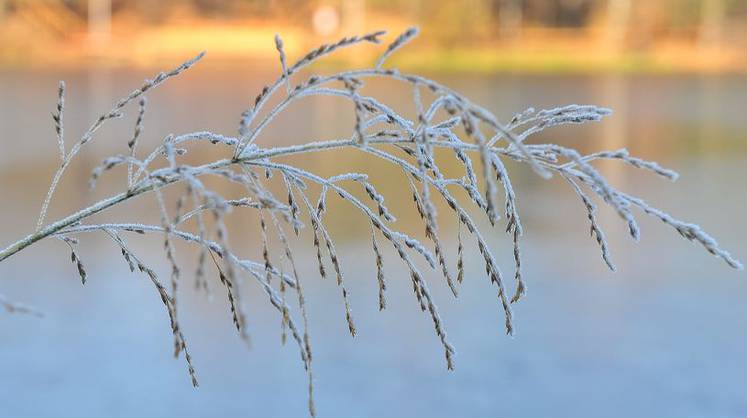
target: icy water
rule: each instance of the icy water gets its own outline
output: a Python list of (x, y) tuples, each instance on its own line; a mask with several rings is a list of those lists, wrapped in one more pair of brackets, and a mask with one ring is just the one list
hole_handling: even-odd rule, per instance
[[(392, 252), (385, 252), (389, 292), (389, 309), (378, 313), (375, 273), (367, 226), (344, 203), (332, 202), (336, 224), (329, 229), (337, 238), (358, 330), (355, 340), (349, 337), (335, 280), (318, 278), (313, 251), (299, 252), (299, 266), (307, 287), (314, 355), (316, 405), (320, 417), (633, 417), (637, 416), (746, 417), (747, 275), (730, 269), (659, 222), (641, 217), (642, 242), (632, 243), (611, 210), (600, 211), (619, 271), (606, 271), (588, 231), (584, 208), (561, 180), (542, 181), (524, 167), (511, 165), (526, 233), (522, 243), (528, 294), (515, 308), (516, 336), (505, 337), (501, 309), (472, 242), (467, 245), (467, 274), (458, 301), (449, 295), (442, 277), (434, 272), (426, 274), (451, 340), (457, 350), (455, 372), (448, 372), (429, 318), (418, 310), (408, 278)], [(80, 252), (89, 269), (89, 283), (82, 287), (63, 243), (45, 241), (0, 264), (0, 295), (38, 307), (46, 313), (43, 319), (0, 313), (0, 417), (101, 417), (306, 416), (306, 380), (295, 345), (280, 346), (280, 319), (254, 284), (245, 286), (252, 346), (248, 349), (235, 334), (223, 295), (215, 281), (212, 301), (184, 285), (180, 311), (201, 387), (192, 389), (182, 359), (174, 360), (167, 316), (156, 293), (144, 278), (129, 273), (116, 248), (99, 236), (84, 237)], [(746, 76), (501, 76), (487, 77), (436, 77), (491, 109), (504, 120), (529, 105), (540, 108), (572, 103), (593, 103), (615, 108), (615, 116), (598, 125), (555, 129), (537, 139), (575, 146), (587, 151), (626, 147), (636, 154), (679, 170), (683, 177), (673, 184), (616, 164), (605, 164), (602, 170), (614, 184), (686, 219), (699, 223), (739, 258), (747, 258), (745, 207), (747, 203), (747, 120), (744, 116)], [(54, 106), (57, 78), (67, 79), (69, 92), (66, 128), (71, 141), (96, 115), (150, 74), (140, 71), (91, 70), (64, 73), (0, 71), (0, 243), (7, 244), (31, 231), (55, 165), (56, 145), (49, 115)], [(166, 85), (150, 97), (145, 143), (152, 145), (166, 134), (205, 129), (233, 135), (240, 114), (272, 72), (205, 67)], [(293, 108), (262, 138), (262, 145), (291, 144), (310, 139), (332, 138), (350, 133), (352, 111), (336, 101), (311, 101)], [(107, 192), (86, 190), (87, 173), (106, 155), (123, 151), (135, 116), (131, 113), (104, 130), (62, 184), (49, 218), (56, 219)], [(399, 177), (390, 167), (354, 154), (317, 154), (297, 162), (326, 176), (352, 169), (372, 173), (404, 230), (421, 231)], [(255, 219), (246, 216), (231, 229), (245, 255), (260, 259)], [(513, 272), (508, 237), (498, 228), (486, 233), (508, 278)], [(129, 242), (166, 276), (159, 240), (134, 237)], [(409, 112), (411, 92), (399, 86), (373, 84), (385, 102)], [(155, 214), (145, 203), (112, 212), (109, 219), (126, 221)], [(443, 236), (455, 236), (455, 225), (442, 208)], [(193, 268), (186, 249), (180, 248), (187, 281)], [(105, 187), (122, 187), (122, 172), (112, 174)], [(448, 252), (453, 255), (457, 243), (449, 239)], [(203, 149), (202, 159), (220, 154)]]

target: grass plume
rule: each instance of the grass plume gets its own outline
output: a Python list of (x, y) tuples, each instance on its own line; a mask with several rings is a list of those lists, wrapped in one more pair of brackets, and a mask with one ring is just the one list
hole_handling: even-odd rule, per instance
[[(301, 237), (307, 218), (321, 277), (327, 277), (326, 261), (331, 263), (342, 298), (348, 330), (353, 337), (356, 331), (342, 262), (328, 228), (327, 199), (340, 199), (371, 226), (371, 241), (378, 285), (378, 309), (386, 308), (383, 246), (390, 246), (409, 273), (415, 302), (433, 323), (434, 332), (444, 351), (447, 369), (455, 368), (454, 351), (420, 264), (431, 270), (439, 270), (455, 298), (459, 286), (466, 285), (464, 241), (474, 239), (504, 317), (506, 333), (514, 333), (512, 307), (526, 292), (519, 241), (523, 231), (515, 193), (504, 160), (522, 164), (544, 177), (560, 175), (580, 198), (604, 262), (614, 271), (608, 243), (595, 214), (595, 198), (615, 210), (636, 240), (639, 235), (634, 209), (660, 220), (735, 269), (743, 266), (698, 226), (680, 220), (609, 184), (593, 163), (606, 158), (674, 180), (678, 174), (655, 163), (630, 156), (626, 150), (604, 151), (586, 155), (558, 145), (528, 143), (533, 134), (558, 126), (601, 121), (611, 110), (591, 105), (571, 105), (538, 111), (530, 108), (513, 116), (507, 124), (467, 97), (428, 78), (384, 67), (387, 59), (418, 35), (413, 27), (399, 36), (384, 50), (374, 67), (300, 78), (299, 70), (346, 47), (380, 43), (383, 31), (345, 38), (335, 43), (322, 45), (290, 65), (281, 37), (274, 37), (282, 74), (263, 89), (241, 116), (236, 137), (205, 131), (168, 135), (148, 153), (141, 155), (147, 93), (196, 64), (204, 52), (172, 70), (155, 75), (96, 119), (68, 151), (64, 145), (65, 83), (59, 83), (57, 111), (52, 115), (62, 162), (51, 183), (33, 232), (0, 252), (0, 262), (42, 240), (57, 237), (67, 244), (82, 283), (88, 277), (77, 247), (80, 237), (99, 232), (111, 237), (131, 271), (145, 274), (166, 308), (176, 356), (183, 355), (192, 384), (198, 386), (195, 368), (179, 319), (178, 296), (182, 274), (175, 252), (177, 241), (198, 248), (195, 287), (208, 292), (210, 279), (223, 290), (227, 309), (240, 337), (249, 342), (244, 303), (248, 281), (255, 282), (279, 314), (284, 343), (287, 334), (295, 342), (308, 377), (309, 413), (314, 417), (312, 352), (304, 272), (298, 272), (285, 227)], [(131, 110), (137, 112), (135, 128), (122, 153), (105, 159), (93, 172), (90, 185), (122, 164), (127, 167), (126, 188), (47, 225), (46, 216), (58, 183), (81, 149), (92, 141), (103, 124)], [(398, 229), (396, 219), (366, 173), (345, 173), (327, 178), (287, 163), (294, 156), (332, 150), (341, 154), (358, 153), (383, 161), (400, 172), (410, 185), (415, 210), (433, 250)], [(315, 96), (334, 96), (348, 101), (355, 113), (354, 130), (342, 138), (272, 147), (263, 145), (262, 134), (292, 103)], [(225, 219), (237, 208), (261, 224), (262, 257), (257, 261), (237, 253), (231, 243)], [(469, 206), (496, 227), (505, 218), (502, 228), (512, 242), (516, 289), (510, 297), (501, 269)], [(162, 284), (154, 269), (145, 265), (123, 240), (126, 235), (159, 234), (164, 242), (164, 257), (170, 268), (170, 287)], [(150, 196), (159, 204), (160, 224), (142, 224), (137, 218), (98, 223), (89, 218), (138, 196)], [(362, 89), (369, 79), (383, 79), (412, 90), (417, 114), (412, 120)], [(232, 156), (189, 166), (181, 158), (197, 142), (225, 149)], [(205, 184), (207, 176), (242, 186), (244, 197), (230, 200)], [(448, 256), (439, 224), (458, 222), (456, 259)], [(446, 154), (460, 162), (464, 177), (446, 177), (440, 168)], [(285, 196), (276, 196), (267, 185), (273, 178), (282, 180)], [(9, 311), (33, 312), (1, 297), (0, 305)], [(164, 189), (183, 187), (177, 202), (169, 202)], [(436, 201), (446, 202), (448, 212), (436, 214)], [(355, 197), (362, 186), (368, 199)], [(456, 262), (456, 279), (448, 266)], [(431, 101), (424, 101), (421, 90), (428, 92)], [(205, 266), (210, 262), (215, 266), (215, 273)], [(503, 189), (503, 210), (499, 203)]]

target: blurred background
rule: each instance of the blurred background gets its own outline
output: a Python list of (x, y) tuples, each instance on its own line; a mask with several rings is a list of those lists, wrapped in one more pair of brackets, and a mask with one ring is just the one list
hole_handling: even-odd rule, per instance
[(145, 0), (1, 0), (0, 5), (0, 40), (3, 44), (0, 60), (10, 66), (79, 65), (83, 61), (98, 58), (107, 64), (146, 65), (181, 57), (197, 48), (209, 49), (213, 60), (237, 61), (273, 55), (262, 40), (278, 31), (286, 37), (290, 48), (305, 50), (326, 38), (386, 27), (393, 32), (416, 23), (428, 34), (410, 52), (401, 64), (422, 69), (489, 73), (497, 70), (530, 71), (590, 71), (597, 70), (666, 72), (677, 71), (743, 71), (747, 66), (744, 50), (747, 40), (747, 3), (740, 0), (520, 0), (411, 1), (391, 0), (306, 1), (296, 0), (166, 0), (156, 2)]
[[(536, 143), (555, 142), (588, 152), (621, 148), (679, 171), (683, 177), (674, 184), (614, 163), (599, 166), (613, 184), (685, 219), (700, 224), (741, 260), (747, 259), (747, 225), (744, 220), (747, 149), (747, 2), (740, 0), (523, 0), (178, 1), (104, 0), (61, 1), (0, 0), (0, 246), (5, 246), (32, 231), (48, 184), (59, 163), (52, 121), (58, 79), (67, 80), (66, 135), (69, 144), (118, 99), (164, 68), (171, 68), (202, 49), (209, 53), (199, 65), (150, 94), (142, 150), (156, 145), (167, 134), (206, 130), (235, 136), (240, 114), (280, 72), (272, 36), (282, 33), (291, 63), (317, 44), (380, 28), (390, 30), (387, 41), (408, 26), (419, 25), (422, 35), (395, 56), (388, 65), (428, 75), (474, 99), (506, 122), (517, 111), (576, 103), (610, 106), (616, 113), (599, 124), (556, 128), (533, 139)], [(633, 416), (746, 417), (747, 288), (744, 272), (733, 271), (659, 222), (641, 217), (642, 242), (632, 243), (612, 210), (599, 209), (619, 272), (607, 272), (590, 236), (584, 207), (561, 180), (542, 181), (524, 166), (510, 165), (525, 230), (522, 244), (528, 296), (515, 307), (516, 337), (504, 336), (502, 314), (472, 242), (467, 247), (467, 275), (459, 300), (451, 298), (439, 274), (427, 275), (457, 355), (455, 373), (446, 372), (442, 351), (428, 318), (418, 310), (405, 272), (388, 252), (389, 309), (379, 314), (373, 257), (366, 225), (344, 202), (329, 201), (336, 218), (329, 231), (337, 238), (359, 333), (353, 341), (348, 335), (334, 280), (319, 280), (307, 232), (297, 244), (300, 269), (306, 275), (315, 357), (317, 407), (320, 417), (489, 417), (629, 417)], [(83, 238), (80, 253), (89, 269), (89, 283), (82, 288), (63, 243), (42, 242), (0, 264), (0, 295), (43, 309), (44, 319), (0, 313), (0, 417), (194, 417), (235, 414), (269, 417), (306, 416), (305, 376), (294, 345), (280, 346), (279, 319), (257, 287), (246, 287), (252, 347), (248, 350), (235, 334), (224, 298), (217, 290), (212, 300), (184, 285), (180, 313), (202, 387), (192, 389), (182, 360), (173, 360), (169, 323), (158, 296), (142, 277), (130, 274), (115, 248), (102, 236)], [(55, 220), (123, 185), (122, 172), (112, 172), (94, 192), (87, 189), (88, 175), (104, 156), (124, 152), (138, 111), (129, 107), (124, 118), (107, 125), (71, 168), (56, 195), (48, 219)], [(350, 136), (355, 115), (347, 102), (315, 98), (291, 108), (259, 141), (263, 147)], [(371, 173), (402, 228), (417, 235), (422, 232), (399, 175), (388, 166), (354, 153), (321, 153), (294, 159), (295, 163), (325, 176), (352, 170)], [(372, 64), (382, 48), (364, 46), (333, 56), (307, 70), (306, 75)], [(261, 259), (256, 219), (236, 213), (231, 236), (245, 256)], [(411, 110), (412, 91), (396, 83), (370, 81), (365, 90), (404, 113)], [(157, 214), (153, 202), (138, 201), (98, 218), (126, 222)], [(160, 239), (130, 237), (131, 244), (167, 277)], [(513, 271), (509, 238), (498, 227), (486, 236), (508, 277)], [(442, 207), (443, 236), (455, 237), (456, 229)], [(179, 247), (185, 273), (192, 270), (193, 252)], [(199, 151), (197, 158), (208, 159), (223, 155), (211, 148)], [(453, 256), (457, 242), (448, 242), (446, 251)]]

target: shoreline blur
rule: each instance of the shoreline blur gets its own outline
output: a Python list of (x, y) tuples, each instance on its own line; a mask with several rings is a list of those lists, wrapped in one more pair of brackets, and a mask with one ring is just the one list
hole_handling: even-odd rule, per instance
[[(212, 65), (230, 65), (255, 61), (275, 61), (276, 53), (272, 41), (275, 32), (282, 34), (289, 56), (298, 57), (321, 43), (334, 41), (342, 37), (387, 28), (391, 39), (408, 26), (419, 25), (423, 33), (404, 53), (393, 56), (392, 63), (403, 70), (444, 73), (590, 73), (599, 72), (634, 73), (747, 73), (747, 6), (729, 0), (644, 2), (637, 0), (582, 1), (472, 0), (468, 2), (352, 0), (342, 2), (250, 1), (129, 2), (112, 0), (0, 0), (0, 66), (19, 68), (82, 68), (90, 66), (151, 68), (182, 60), (200, 50), (208, 50)], [(364, 48), (354, 52), (345, 52), (324, 63), (333, 66), (372, 64), (381, 48)]]

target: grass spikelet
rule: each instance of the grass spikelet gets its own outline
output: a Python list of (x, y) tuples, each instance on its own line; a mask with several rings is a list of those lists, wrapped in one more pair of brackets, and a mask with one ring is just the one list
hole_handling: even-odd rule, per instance
[(378, 215), (384, 219), (389, 222), (395, 222), (396, 219), (391, 213), (384, 203), (385, 199), (383, 195), (378, 192), (373, 186), (373, 185), (365, 181), (360, 181), (363, 186), (370, 199), (377, 203), (377, 207)]
[(371, 235), (372, 241), (372, 245), (375, 256), (375, 260), (377, 268), (377, 279), (379, 287), (379, 311), (386, 309), (386, 299), (385, 295), (386, 287), (386, 283), (384, 274), (383, 269), (383, 257), (379, 249), (376, 238), (374, 226), (372, 224)]
[(365, 35), (342, 38), (338, 42), (331, 44), (324, 44), (317, 48), (311, 51), (293, 65), (288, 71), (289, 75), (298, 71), (298, 70), (324, 56), (332, 53), (339, 49), (357, 44), (363, 42), (367, 42), (377, 44), (381, 42), (380, 37), (386, 32), (382, 31), (376, 31)]
[(228, 256), (231, 252), (228, 240), (228, 234), (224, 219), (225, 213), (227, 209), (223, 200), (215, 196), (211, 196), (212, 204), (212, 211), (215, 227), (215, 233), (217, 240), (219, 249), (215, 253), (223, 258), (223, 268), (220, 269), (217, 261), (212, 253), (210, 254), (219, 271), (221, 277), (221, 281), (226, 288), (229, 299), (231, 299), (231, 308), (234, 321), (240, 336), (245, 343), (250, 344), (250, 338), (246, 328), (246, 315), (242, 307), (240, 298), (241, 290), (236, 276), (236, 269), (231, 257)]
[[(180, 276), (180, 269), (177, 263), (175, 253), (175, 247), (171, 235), (171, 231), (175, 228), (169, 215), (163, 195), (158, 187), (155, 187), (154, 193), (160, 212), (160, 216), (161, 222), (164, 232), (163, 236), (164, 242), (163, 244), (166, 258), (171, 267), (170, 277), (171, 291), (171, 306), (173, 310), (173, 315), (176, 316), (177, 312), (177, 306), (178, 284)], [(173, 136), (169, 135), (166, 139), (164, 143), (167, 155), (167, 159), (171, 168), (176, 168), (176, 163), (173, 146)], [(184, 346), (178, 339), (175, 333), (174, 350), (174, 356), (177, 357)], [(178, 217), (178, 212), (181, 208), (179, 203), (177, 206), (177, 219)]]
[[(288, 309), (285, 307), (286, 303), (286, 286), (284, 281), (280, 279), (280, 294), (281, 300), (283, 307), (281, 317), (281, 345), (286, 345), (287, 339), (288, 326), (289, 314)], [(282, 274), (282, 268), (281, 270), (281, 276)]]
[(351, 95), (354, 104), (355, 124), (354, 128), (355, 134), (354, 136), (357, 142), (362, 146), (367, 146), (367, 138), (363, 132), (364, 106), (358, 93), (358, 90), (362, 84), (359, 80), (347, 77), (343, 77), (342, 80), (345, 87)]
[(337, 283), (340, 288), (345, 308), (345, 314), (348, 327), (351, 336), (355, 337), (356, 331), (348, 299), (348, 291), (345, 285), (339, 258), (335, 249), (334, 242), (323, 224), (316, 215), (315, 209), (311, 204), (303, 190), (298, 189), (300, 195), (306, 207), (312, 223), (312, 227), (322, 235), (332, 264), (336, 274), (337, 279)]
[(268, 243), (266, 223), (265, 222), (264, 217), (260, 212), (260, 226), (262, 236), (263, 256), (266, 278), (267, 282), (270, 283), (272, 278), (271, 271), (273, 267), (270, 259)]
[(316, 212), (318, 217), (322, 218), (321, 217), (326, 210), (326, 200), (327, 190), (328, 190), (326, 186), (323, 186), (318, 199)]
[(243, 326), (243, 321), (240, 315), (233, 289), (233, 285), (229, 280), (212, 252), (208, 252), (218, 272), (220, 281), (226, 289), (229, 306), (233, 323), (238, 332), (241, 333)]
[(511, 299), (510, 303), (516, 303), (526, 294), (526, 285), (522, 279), (521, 270), (521, 258), (518, 238), (520, 234), (519, 228), (513, 226), (510, 230), (512, 235), (513, 251), (515, 266), (515, 273), (516, 289), (514, 295)]
[[(487, 204), (482, 198), (477, 188), (478, 186), (477, 177), (474, 170), (471, 158), (460, 148), (454, 148), (454, 153), (461, 162), (464, 167), (468, 187), (465, 188), (471, 198), (480, 209), (487, 210)], [(456, 143), (462, 142), (457, 137), (452, 134), (448, 138)]]
[[(278, 219), (274, 214), (270, 213), (274, 228), (277, 235), (284, 248), (286, 258), (290, 264), (294, 280), (296, 285), (295, 287), (298, 297), (299, 308), (301, 310), (304, 323), (304, 345), (309, 356), (311, 359), (311, 352), (310, 335), (308, 329), (308, 319), (307, 308), (302, 284), (290, 246), (286, 235)], [(281, 289), (285, 289), (285, 282), (281, 279)]]
[(294, 221), (293, 228), (297, 237), (299, 234), (299, 229), (298, 225), (300, 224), (299, 217), (299, 208), (294, 197), (294, 193), (289, 180), (286, 175), (282, 175), (283, 181), (287, 190), (287, 198), (288, 204), (291, 209), (291, 215)]
[(176, 309), (173, 303), (173, 299), (168, 294), (164, 286), (158, 280), (156, 272), (146, 267), (142, 269), (149, 277), (156, 288), (167, 311), (170, 320), (170, 324), (175, 341), (178, 346), (175, 350), (175, 358), (181, 352), (183, 352), (193, 387), (200, 387), (196, 375), (191, 356), (187, 347), (186, 341), (179, 324), (176, 314)]
[(102, 163), (95, 168), (92, 173), (89, 180), (89, 189), (93, 190), (96, 186), (98, 180), (104, 172), (108, 171), (121, 164), (128, 160), (127, 158), (122, 156), (116, 156), (114, 157), (109, 157), (102, 161)]
[(192, 358), (187, 346), (186, 341), (177, 318), (175, 303), (174, 297), (169, 295), (166, 289), (160, 282), (155, 271), (145, 265), (127, 246), (124, 240), (115, 232), (111, 229), (105, 227), (101, 229), (120, 247), (123, 254), (127, 254), (126, 258), (129, 263), (136, 264), (139, 271), (145, 273), (155, 287), (166, 309), (169, 316), (170, 324), (175, 343), (174, 357), (178, 357), (179, 353), (183, 352), (193, 387), (199, 386), (192, 360)]
[(322, 255), (322, 251), (320, 243), (319, 232), (319, 227), (313, 219), (312, 221), (313, 243), (316, 250), (316, 254), (318, 263), (319, 272), (322, 279), (326, 279), (326, 270), (324, 264)]
[(104, 231), (119, 245), (120, 251), (130, 270), (130, 272), (134, 272), (136, 268), (136, 257), (131, 254), (124, 241), (115, 231), (106, 229)]
[(275, 38), (274, 39), (276, 48), (278, 52), (281, 65), (282, 74), (281, 77), (285, 82), (287, 93), (290, 94), (291, 90), (290, 82), (288, 76), (288, 72), (286, 60), (286, 56), (284, 51), (284, 47), (282, 39), (279, 34), (275, 34)]
[(607, 241), (603, 232), (599, 226), (595, 216), (596, 207), (591, 200), (581, 189), (577, 183), (567, 176), (563, 176), (571, 185), (576, 193), (579, 197), (586, 208), (587, 214), (590, 224), (590, 235), (595, 238), (600, 248), (602, 257), (605, 263), (611, 271), (616, 271), (616, 268), (610, 254)]
[(422, 202), (421, 198), (418, 194), (416, 188), (411, 179), (409, 179), (414, 201), (421, 218), (425, 220), (425, 234), (433, 243), (436, 256), (443, 275), (454, 297), (458, 297), (458, 291), (449, 271), (447, 265), (444, 253), (440, 243), (437, 230), (437, 225), (435, 221), (432, 207)]
[(491, 158), (491, 163), (496, 174), (498, 182), (502, 184), (505, 192), (505, 214), (507, 221), (506, 232), (512, 236), (513, 252), (515, 267), (515, 274), (516, 288), (514, 295), (511, 299), (511, 303), (518, 302), (526, 292), (526, 286), (523, 280), (521, 272), (521, 256), (519, 242), (519, 237), (522, 233), (522, 228), (518, 213), (516, 206), (516, 198), (510, 178), (504, 165), (498, 156), (494, 155)]
[[(615, 151), (604, 151), (591, 154), (582, 158), (584, 161), (588, 162), (599, 159), (615, 159), (620, 160), (634, 167), (641, 169), (650, 171), (658, 175), (671, 181), (676, 181), (680, 175), (676, 171), (662, 167), (658, 163), (641, 159), (636, 157), (630, 156), (628, 150), (623, 148)], [(568, 166), (574, 164), (570, 163), (565, 165)]]
[(64, 81), (60, 81), (58, 87), (58, 98), (56, 108), (56, 113), (51, 114), (53, 119), (55, 131), (57, 136), (57, 140), (61, 161), (65, 160), (64, 126), (64, 113), (65, 97), (66, 85)]
[(433, 302), (426, 284), (423, 279), (419, 271), (408, 261), (408, 267), (410, 268), (414, 286), (417, 286), (417, 291), (421, 305), (421, 309), (425, 305), (431, 317), (436, 334), (439, 338), (443, 347), (448, 370), (454, 370), (454, 365), (453, 361), (454, 349), (448, 341), (446, 333), (437, 309)]
[(717, 241), (698, 226), (694, 224), (681, 221), (664, 212), (649, 205), (640, 198), (634, 197), (618, 191), (618, 196), (635, 205), (647, 214), (659, 219), (664, 223), (672, 227), (683, 237), (691, 241), (697, 242), (713, 255), (723, 260), (726, 264), (735, 269), (740, 270), (744, 269), (743, 264), (738, 260), (732, 257), (728, 251), (721, 249)]
[(463, 249), (462, 234), (461, 230), (462, 226), (462, 222), (460, 220), (458, 223), (458, 232), (457, 236), (458, 242), (458, 256), (457, 269), (458, 273), (457, 278), (457, 283), (462, 284), (464, 277), (464, 254)]
[[(209, 250), (208, 246), (200, 245), (195, 274), (195, 288), (198, 290), (203, 289), (206, 293), (210, 292), (208, 283), (205, 277), (205, 264)], [(201, 210), (198, 210), (195, 215), (199, 239), (202, 241), (206, 240), (207, 233), (203, 214)], [(187, 184), (187, 188), (191, 197), (192, 203), (197, 209), (200, 205), (200, 199), (197, 192), (191, 184)]]
[(584, 179), (602, 199), (617, 211), (618, 215), (628, 224), (630, 236), (637, 241), (640, 237), (640, 230), (629, 208), (629, 203), (619, 197), (618, 193), (610, 186), (601, 174), (583, 159), (577, 151), (555, 145), (549, 147), (555, 152), (571, 160), (585, 176)]
[[(243, 112), (240, 121), (239, 132), (241, 136), (241, 140), (239, 144), (236, 148), (235, 156), (238, 157), (244, 151), (245, 147), (253, 141), (257, 131), (250, 128), (253, 120), (267, 100), (286, 79), (308, 65), (317, 60), (338, 50), (365, 42), (370, 43), (377, 44), (381, 42), (380, 38), (386, 31), (376, 31), (364, 35), (342, 38), (338, 42), (331, 44), (324, 44), (311, 51), (287, 69), (288, 70), (270, 86), (265, 86), (255, 100), (254, 107)], [(318, 78), (314, 77), (309, 80), (306, 87), (314, 86), (319, 82)]]
[(132, 92), (127, 96), (119, 100), (110, 111), (103, 114), (95, 121), (66, 155), (61, 166), (57, 171), (54, 176), (42, 206), (39, 218), (37, 222), (36, 230), (39, 231), (43, 225), (50, 202), (62, 176), (72, 160), (77, 155), (81, 148), (92, 140), (96, 131), (108, 120), (120, 117), (124, 107), (133, 100), (141, 96), (147, 91), (158, 86), (171, 77), (175, 77), (191, 67), (204, 56), (205, 52), (201, 53), (172, 70), (168, 72), (161, 72), (153, 80), (146, 80), (142, 86)]
[(393, 54), (396, 50), (400, 48), (410, 41), (418, 35), (419, 31), (417, 27), (410, 27), (401, 34), (387, 47), (385, 51), (381, 56), (376, 63), (375, 68), (381, 68), (388, 57)]
[[(436, 182), (431, 179), (433, 185), (446, 201), (450, 209), (454, 211), (460, 221), (467, 227), (469, 232), (474, 235), (478, 243), (478, 248), (485, 262), (486, 272), (491, 282), (497, 285), (499, 299), (502, 305), (505, 315), (505, 320), (506, 330), (508, 334), (513, 334), (513, 327), (512, 312), (503, 287), (502, 274), (493, 257), (485, 241), (476, 225), (469, 215), (459, 204), (443, 185)], [(368, 151), (397, 164), (404, 170), (413, 176), (413, 178), (424, 180), (429, 178), (419, 178), (419, 169), (406, 161), (400, 160), (381, 151), (372, 149)], [(417, 200), (417, 194), (413, 197)], [(414, 283), (415, 290), (418, 290)]]
[(479, 154), (481, 162), (483, 178), (485, 183), (485, 208), (488, 218), (493, 226), (499, 217), (496, 213), (496, 209), (495, 196), (497, 192), (497, 187), (491, 173), (490, 153), (485, 143), (485, 139), (478, 129), (472, 116), (466, 113), (462, 117), (461, 123), (464, 128), (467, 135), (474, 138), (477, 142), (479, 149)]
[(85, 285), (87, 278), (87, 273), (84, 265), (82, 261), (76, 251), (75, 246), (77, 246), (78, 242), (76, 239), (70, 238), (66, 236), (62, 236), (61, 238), (68, 246), (71, 252), (70, 258), (72, 263), (75, 265), (82, 284)]
[[(144, 126), (144, 118), (147, 102), (145, 97), (142, 97), (139, 102), (139, 106), (138, 113), (132, 138), (128, 143), (129, 157), (134, 160), (137, 145)], [(128, 184), (128, 190), (132, 188), (133, 182), (133, 164), (130, 160), (128, 164), (128, 172), (127, 176)]]
[[(309, 321), (307, 307), (301, 279), (298, 273), (295, 261), (286, 236), (277, 217), (270, 211), (270, 215), (277, 235), (284, 248), (286, 258), (290, 264), (293, 275), (298, 302), (302, 317), (304, 327), (303, 342), (303, 350), (306, 354), (305, 369), (306, 367), (308, 382), (308, 409), (313, 418), (316, 414), (313, 393), (314, 389), (313, 382), (314, 377), (312, 363), (313, 358), (310, 333), (309, 328)], [(286, 327), (291, 324), (287, 306), (283, 302), (281, 329), (282, 327), (282, 339), (284, 344)], [(284, 293), (285, 287), (281, 271), (280, 289)], [(348, 316), (348, 323), (352, 324), (352, 319)], [(350, 331), (354, 334), (354, 328)]]

